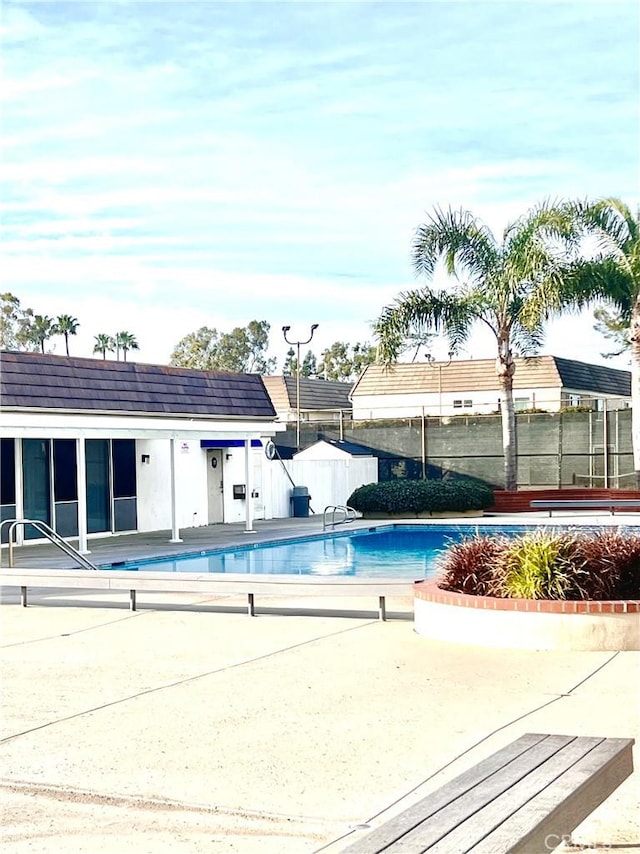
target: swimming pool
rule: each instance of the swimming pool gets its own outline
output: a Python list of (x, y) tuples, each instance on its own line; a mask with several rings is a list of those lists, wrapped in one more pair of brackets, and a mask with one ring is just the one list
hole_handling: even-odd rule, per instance
[(126, 570), (176, 573), (180, 572), (303, 576), (343, 576), (363, 578), (384, 578), (411, 579), (428, 578), (436, 572), (438, 555), (451, 543), (475, 534), (502, 534), (510, 536), (530, 530), (531, 526), (504, 526), (498, 530), (495, 526), (469, 525), (408, 525), (394, 524), (355, 530), (328, 533), (290, 540), (248, 545), (231, 549), (209, 551), (175, 557), (114, 564), (108, 567)]

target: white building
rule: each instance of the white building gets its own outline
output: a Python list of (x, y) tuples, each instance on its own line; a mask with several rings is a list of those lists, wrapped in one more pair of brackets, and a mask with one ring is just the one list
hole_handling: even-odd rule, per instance
[[(260, 376), (198, 371), (152, 365), (6, 351), (0, 355), (0, 449), (1, 453), (0, 508), (1, 519), (33, 519), (46, 523), (64, 537), (78, 537), (81, 550), (85, 550), (89, 535), (170, 529), (174, 540), (179, 540), (180, 528), (223, 522), (245, 522), (249, 530), (255, 518), (271, 518), (263, 493), (264, 472), (271, 464), (264, 455), (264, 443), (285, 427), (275, 424), (276, 415)], [(39, 537), (34, 528), (26, 527), (26, 537)]]
[[(351, 395), (354, 421), (421, 416), (446, 416), (497, 413), (501, 405), (499, 385), (493, 358), (444, 362), (400, 363), (388, 368), (377, 365), (369, 365), (354, 386)], [(516, 411), (536, 409), (553, 412), (565, 407), (584, 406), (594, 409), (612, 409), (629, 407), (631, 402), (631, 374), (626, 371), (546, 355), (527, 358), (517, 358), (514, 379), (514, 395)]]

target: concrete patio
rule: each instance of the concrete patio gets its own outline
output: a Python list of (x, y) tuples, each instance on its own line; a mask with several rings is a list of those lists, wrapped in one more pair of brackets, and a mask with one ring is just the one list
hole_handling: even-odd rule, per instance
[[(371, 828), (526, 731), (633, 737), (640, 743), (640, 652), (534, 652), (490, 649), (429, 641), (414, 634), (410, 599), (390, 605), (390, 621), (382, 624), (351, 600), (315, 610), (303, 601), (271, 599), (254, 620), (245, 615), (243, 602), (154, 594), (139, 612), (129, 613), (120, 596), (64, 592), (33, 595), (29, 609), (19, 607), (16, 590), (4, 589), (0, 619), (2, 654), (2, 839), (11, 854), (102, 852), (149, 854), (211, 852), (339, 852), (367, 825)], [(562, 850), (640, 850), (638, 771), (575, 831), (572, 844)], [(102, 563), (115, 555), (170, 554), (162, 533), (91, 541), (92, 559)], [(265, 540), (319, 530), (318, 519), (256, 523), (257, 537)], [(212, 537), (211, 529), (193, 529), (177, 547), (187, 551)], [(19, 548), (19, 560), (53, 560), (47, 546)], [(215, 543), (252, 536), (219, 525)]]

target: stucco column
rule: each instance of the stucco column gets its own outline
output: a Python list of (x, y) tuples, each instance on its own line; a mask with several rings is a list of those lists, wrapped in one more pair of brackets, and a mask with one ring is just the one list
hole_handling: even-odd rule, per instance
[(253, 491), (253, 470), (251, 454), (251, 440), (248, 436), (244, 441), (245, 461), (245, 473), (246, 495), (245, 507), (246, 513), (246, 524), (245, 533), (253, 533), (253, 499), (252, 495)]
[[(15, 453), (15, 502), (16, 510), (15, 515), (16, 519), (25, 519), (24, 504), (24, 485), (23, 468), (22, 439), (16, 439), (14, 443)], [(17, 525), (14, 531), (15, 543), (18, 545), (24, 545), (24, 525)]]
[(170, 439), (170, 492), (171, 508), (172, 534), (170, 542), (175, 543), (183, 542), (180, 536), (177, 520), (177, 507), (176, 484), (176, 455), (175, 448), (176, 440), (173, 438)]
[(86, 468), (86, 449), (84, 437), (78, 437), (76, 441), (77, 483), (78, 542), (78, 551), (82, 554), (91, 554), (88, 549), (87, 530), (87, 491)]

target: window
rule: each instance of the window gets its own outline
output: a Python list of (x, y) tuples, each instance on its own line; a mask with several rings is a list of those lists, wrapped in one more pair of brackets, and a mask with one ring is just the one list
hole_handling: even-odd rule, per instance
[(55, 439), (53, 443), (54, 483), (54, 500), (58, 502), (77, 501), (77, 479), (76, 442), (72, 439)]
[(453, 408), (456, 409), (461, 409), (463, 405), (463, 401), (460, 399), (454, 399), (453, 402)]
[(15, 439), (2, 439), (0, 442), (0, 505), (15, 505)]
[(471, 399), (465, 399), (463, 402), (463, 408), (472, 408), (473, 403)]
[(113, 472), (113, 498), (131, 497), (136, 495), (136, 473), (135, 450), (135, 440), (123, 439), (113, 439), (112, 444)]
[(516, 412), (525, 410), (531, 408), (531, 403), (530, 398), (520, 397), (516, 397), (514, 400), (514, 408)]

